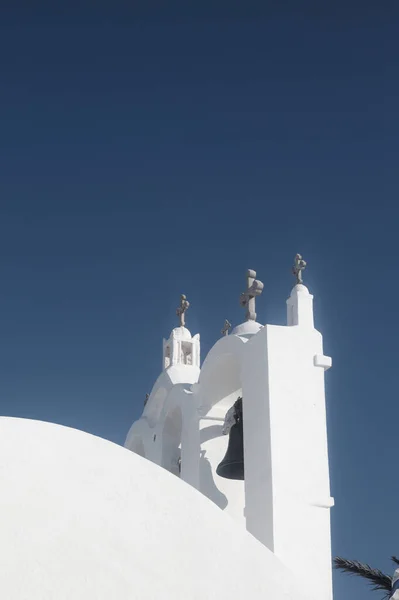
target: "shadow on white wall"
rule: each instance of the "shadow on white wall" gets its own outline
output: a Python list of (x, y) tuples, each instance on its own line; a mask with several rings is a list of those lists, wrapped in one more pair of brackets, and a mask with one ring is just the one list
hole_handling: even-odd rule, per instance
[[(212, 471), (212, 467), (210, 462), (206, 456), (207, 450), (205, 449), (200, 451), (200, 489), (206, 490), (206, 496), (222, 509), (225, 509), (228, 504), (228, 500), (227, 497), (216, 485)], [(201, 445), (210, 440), (220, 437), (222, 434), (222, 425), (212, 425), (201, 430), (200, 437)]]
[(181, 407), (177, 406), (166, 417), (164, 423), (162, 433), (162, 467), (163, 467), (170, 472), (180, 477), (180, 471), (181, 443), (183, 423)]

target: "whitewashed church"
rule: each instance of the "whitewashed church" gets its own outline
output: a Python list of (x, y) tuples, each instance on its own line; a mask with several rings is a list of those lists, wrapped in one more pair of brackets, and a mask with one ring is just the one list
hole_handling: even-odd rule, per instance
[(189, 302), (183, 295), (177, 313), (180, 323), (163, 342), (162, 370), (146, 400), (141, 418), (132, 425), (123, 448), (95, 436), (53, 424), (10, 418), (0, 418), (0, 589), (5, 600), (239, 600), (332, 600), (330, 509), (334, 503), (330, 493), (324, 382), (324, 372), (331, 367), (331, 359), (323, 354), (322, 336), (313, 326), (313, 298), (301, 278), (306, 262), (297, 254), (293, 271), (297, 280), (287, 301), (287, 325), (262, 325), (256, 321), (255, 303), (264, 288), (253, 270), (247, 272), (247, 286), (239, 301), (246, 311), (245, 321), (232, 329), (227, 320), (221, 336), (201, 365), (199, 333), (193, 336), (186, 326)]

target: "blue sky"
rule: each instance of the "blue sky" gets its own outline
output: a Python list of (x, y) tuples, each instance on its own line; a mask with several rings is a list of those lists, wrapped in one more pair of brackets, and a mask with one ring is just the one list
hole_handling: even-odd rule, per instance
[[(226, 317), (235, 325), (244, 319), (238, 301), (248, 267), (256, 269), (266, 288), (257, 308), (260, 322), (285, 323), (285, 302), (292, 284), (291, 263), (298, 250), (309, 261), (305, 279), (315, 298), (316, 325), (324, 335), (325, 353), (333, 356), (334, 368), (326, 375), (332, 488), (337, 503), (332, 512), (333, 552), (392, 571), (388, 556), (399, 551), (397, 462), (398, 250), (398, 47), (399, 3), (359, 3), (283, 3), (191, 3), (149, 3), (135, 9), (114, 2), (112, 11), (103, 3), (53, 9), (52, 4), (5, 10), (0, 25), (1, 74), (0, 83), (0, 413), (56, 421), (122, 443), (161, 367), (162, 340), (176, 323), (175, 310), (181, 293), (186, 293), (191, 303), (187, 326), (201, 334), (202, 359), (217, 339)], [(379, 598), (360, 582), (338, 574), (335, 578), (336, 600)]]

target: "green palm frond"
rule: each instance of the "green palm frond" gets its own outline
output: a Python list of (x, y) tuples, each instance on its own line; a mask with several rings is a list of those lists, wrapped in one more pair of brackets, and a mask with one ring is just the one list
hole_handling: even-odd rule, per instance
[[(344, 559), (340, 557), (336, 557), (334, 560), (334, 564), (335, 568), (352, 575), (356, 575), (366, 579), (371, 586), (373, 590), (384, 592), (384, 598), (390, 598), (392, 583), (392, 578), (386, 575), (379, 570), (371, 568), (369, 565), (360, 563), (361, 562)], [(397, 558), (393, 561), (396, 562)]]
[(396, 556), (392, 555), (394, 556), (391, 556), (391, 560), (398, 566), (399, 566), (399, 560)]

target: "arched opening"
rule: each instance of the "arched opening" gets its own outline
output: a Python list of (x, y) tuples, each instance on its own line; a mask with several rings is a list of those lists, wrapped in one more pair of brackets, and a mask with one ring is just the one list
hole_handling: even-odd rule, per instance
[(235, 353), (230, 352), (216, 356), (208, 356), (202, 368), (199, 381), (202, 391), (203, 389), (202, 398), (203, 409), (208, 408), (210, 411), (213, 406), (218, 405), (221, 410), (230, 408), (230, 398), (241, 389), (241, 366), (239, 356)]
[(170, 366), (171, 362), (171, 353), (170, 346), (166, 346), (165, 348), (164, 359), (164, 369), (166, 369)]
[(175, 407), (166, 417), (164, 423), (162, 434), (162, 465), (166, 470), (180, 477), (181, 469), (181, 442), (183, 421), (182, 420), (182, 413), (180, 407)]
[(181, 363), (187, 365), (192, 365), (192, 350), (193, 346), (191, 342), (182, 342), (181, 345)]
[(237, 344), (237, 352), (227, 352), (223, 354), (209, 355), (201, 373), (200, 381), (202, 412), (203, 416), (200, 421), (200, 491), (221, 508), (233, 515), (236, 519), (245, 522), (243, 511), (245, 503), (244, 481), (236, 480), (230, 480), (219, 477), (216, 472), (217, 467), (226, 454), (230, 434), (224, 434), (224, 424), (227, 411), (231, 408), (238, 397), (242, 396), (241, 371), (240, 349)]

